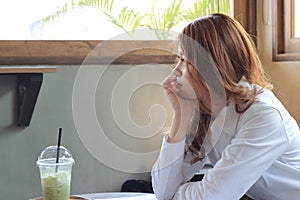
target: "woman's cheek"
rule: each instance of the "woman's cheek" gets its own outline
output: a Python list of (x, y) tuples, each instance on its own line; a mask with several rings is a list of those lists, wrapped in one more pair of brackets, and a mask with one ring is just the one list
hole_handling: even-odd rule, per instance
[(185, 80), (182, 84), (182, 86), (180, 90), (182, 92), (182, 96), (186, 99), (197, 99), (196, 96), (197, 96), (195, 92), (195, 91), (192, 86), (189, 82), (190, 81)]

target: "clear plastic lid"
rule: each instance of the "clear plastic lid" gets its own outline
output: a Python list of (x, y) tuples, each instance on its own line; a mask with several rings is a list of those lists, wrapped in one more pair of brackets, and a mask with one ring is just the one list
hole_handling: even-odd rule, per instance
[[(71, 153), (64, 147), (62, 146), (61, 145), (58, 151), (57, 145), (52, 145), (54, 146), (49, 146), (44, 149), (39, 156), (37, 162), (38, 165), (59, 165), (74, 164), (74, 160)], [(57, 162), (57, 153), (59, 150), (58, 163)]]

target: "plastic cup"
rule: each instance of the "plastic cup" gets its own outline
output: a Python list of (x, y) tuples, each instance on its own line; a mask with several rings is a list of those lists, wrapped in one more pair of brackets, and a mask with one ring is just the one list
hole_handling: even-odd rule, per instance
[(72, 167), (74, 163), (74, 159), (68, 150), (64, 147), (60, 145), (59, 156), (59, 161), (57, 164), (57, 146), (49, 146), (43, 150), (38, 159), (37, 164), (39, 168), (43, 196), (43, 200), (69, 200), (71, 185), (71, 177)]

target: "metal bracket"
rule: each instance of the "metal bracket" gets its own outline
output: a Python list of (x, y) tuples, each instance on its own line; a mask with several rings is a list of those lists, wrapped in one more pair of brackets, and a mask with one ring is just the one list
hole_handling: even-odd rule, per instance
[(39, 94), (43, 79), (43, 74), (41, 73), (30, 73), (28, 74), (18, 74), (17, 92), (18, 116), (17, 125), (20, 126), (29, 126), (32, 116), (37, 99)]

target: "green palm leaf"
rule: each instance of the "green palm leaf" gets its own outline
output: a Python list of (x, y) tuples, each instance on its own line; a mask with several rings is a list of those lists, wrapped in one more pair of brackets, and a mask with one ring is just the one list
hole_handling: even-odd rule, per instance
[(136, 30), (140, 25), (142, 20), (144, 17), (137, 11), (131, 8), (125, 7), (121, 10), (121, 13), (115, 18), (111, 17), (112, 23), (113, 23), (121, 28), (131, 36), (133, 36)]
[(191, 7), (189, 7), (184, 11), (183, 18), (187, 21), (191, 21), (202, 16), (204, 16), (213, 13), (219, 12), (223, 13), (230, 14), (230, 0), (198, 0), (194, 2)]
[(158, 39), (165, 39), (169, 36), (170, 32), (170, 30), (180, 22), (181, 18), (181, 13), (180, 7), (181, 9), (182, 0), (175, 0), (168, 5), (165, 9), (156, 9), (156, 0), (154, 0), (152, 5), (152, 9), (150, 14), (148, 14), (148, 21), (146, 26), (150, 29), (154, 31)]

